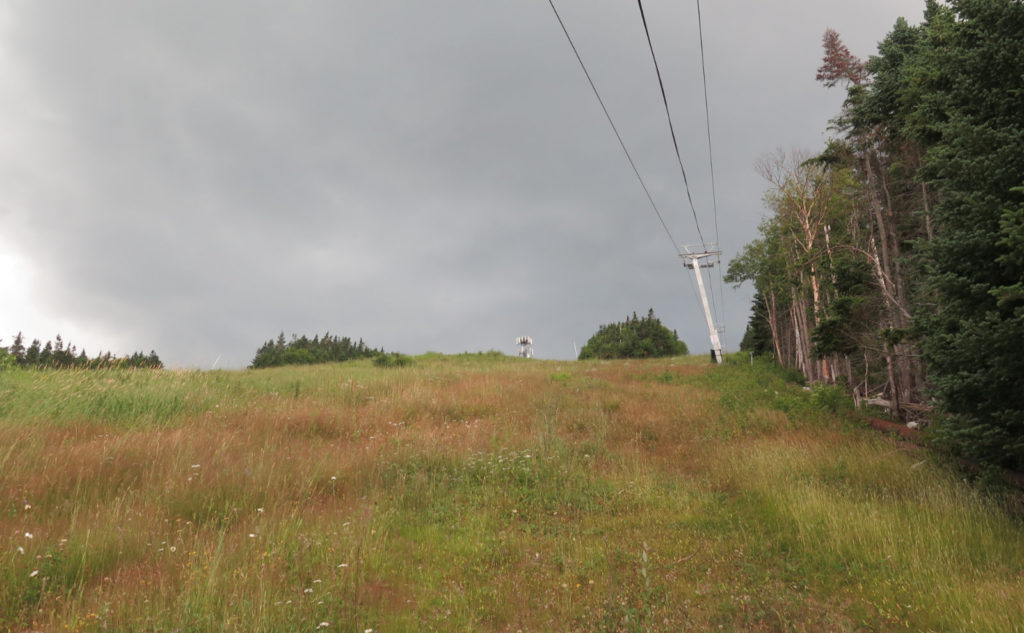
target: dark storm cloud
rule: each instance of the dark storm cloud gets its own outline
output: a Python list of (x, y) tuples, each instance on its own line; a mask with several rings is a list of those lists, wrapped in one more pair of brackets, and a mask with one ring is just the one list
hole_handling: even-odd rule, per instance
[[(12, 3), (0, 15), (0, 68), (8, 79), (0, 90), (0, 119), (11, 140), (0, 151), (4, 247), (15, 249), (35, 273), (29, 298), (44, 322), (70, 324), (121, 351), (155, 348), (170, 365), (242, 366), (260, 343), (278, 333), (330, 332), (364, 338), (371, 345), (412, 352), (511, 349), (514, 336), (532, 333), (542, 356), (567, 358), (599, 325), (651, 307), (697, 351), (707, 347), (703, 318), (670, 243), (621, 152), (546, 2), (198, 2), (105, 2)], [(842, 100), (813, 83), (824, 27), (856, 23), (850, 42), (857, 54), (868, 55), (900, 12), (915, 20), (921, 9), (907, 1), (902, 11), (885, 3), (800, 2), (771, 7), (735, 1), (703, 7), (722, 242), (727, 258), (754, 236), (762, 187), (751, 167), (756, 157), (779, 146), (820, 147), (825, 122)], [(629, 2), (565, 0), (558, 5), (677, 242), (696, 242), (639, 19)], [(647, 9), (703, 230), (711, 240), (713, 225), (694, 7), (652, 0)], [(726, 342), (735, 348), (747, 316), (749, 291), (726, 291)], [(43, 337), (31, 323), (1, 323)]]

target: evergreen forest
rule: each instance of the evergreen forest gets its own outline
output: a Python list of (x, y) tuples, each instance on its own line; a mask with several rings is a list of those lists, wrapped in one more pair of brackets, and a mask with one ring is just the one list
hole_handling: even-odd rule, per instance
[(689, 353), (685, 344), (679, 339), (677, 333), (665, 327), (650, 309), (646, 317), (638, 318), (635, 312), (623, 322), (604, 325), (590, 338), (580, 351), (578, 359), (649, 358), (682, 355)]
[(257, 351), (250, 365), (253, 369), (291, 365), (306, 365), (330, 362), (341, 362), (349, 360), (374, 357), (383, 355), (385, 351), (371, 349), (360, 339), (355, 343), (348, 337), (339, 337), (326, 332), (322, 337), (316, 335), (311, 339), (304, 335), (300, 337), (293, 334), (291, 340), (287, 340), (282, 331), (276, 340), (268, 340)]
[(753, 314), (742, 347), (774, 356), (781, 364), (799, 370), (809, 382), (847, 384), (856, 399), (887, 407), (894, 416), (931, 421), (933, 437), (961, 455), (991, 465), (1024, 469), (1024, 36), (1024, 4), (1018, 0), (929, 0), (919, 26), (899, 19), (871, 57), (862, 61), (847, 48), (836, 30), (824, 32), (824, 58), (816, 77), (824, 89), (845, 90), (845, 102), (832, 121), (830, 142), (814, 153), (778, 153), (762, 158), (756, 167), (769, 185), (763, 199), (771, 214), (759, 227), (759, 236), (730, 263), (726, 280), (733, 283), (752, 282), (756, 291)]

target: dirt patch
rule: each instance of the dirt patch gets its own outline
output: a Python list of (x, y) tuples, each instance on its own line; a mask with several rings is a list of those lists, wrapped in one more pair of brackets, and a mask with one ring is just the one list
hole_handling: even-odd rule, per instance
[(904, 439), (919, 445), (924, 445), (919, 430), (910, 428), (902, 424), (887, 421), (875, 418), (869, 418), (869, 423), (872, 428), (883, 432), (896, 434), (900, 436)]

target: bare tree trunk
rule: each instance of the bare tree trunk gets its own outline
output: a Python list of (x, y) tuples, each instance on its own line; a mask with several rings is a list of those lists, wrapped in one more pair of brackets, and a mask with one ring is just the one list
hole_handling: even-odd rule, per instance
[(892, 416), (899, 418), (901, 409), (900, 402), (901, 396), (899, 386), (895, 373), (895, 364), (892, 351), (892, 347), (887, 341), (884, 345), (884, 355), (886, 363), (890, 405), (889, 409)]
[(777, 359), (780, 364), (785, 365), (785, 358), (783, 357), (782, 350), (780, 343), (781, 338), (779, 329), (777, 304), (774, 289), (769, 286), (769, 295), (765, 299), (766, 309), (768, 313), (769, 326), (772, 334), (772, 339)]
[[(818, 277), (817, 267), (812, 263), (810, 267), (809, 275), (812, 294), (812, 321), (813, 325), (817, 325), (817, 321), (823, 312), (820, 285)], [(827, 382), (831, 381), (829, 378), (830, 374), (828, 364), (826, 359), (822, 359), (816, 363), (815, 375)], [(803, 316), (808, 349), (810, 345), (810, 331), (813, 326), (807, 323), (806, 311)]]
[(887, 277), (891, 278), (891, 257), (889, 249), (888, 241), (885, 236), (885, 230), (886, 224), (883, 217), (882, 205), (876, 188), (874, 172), (868, 155), (865, 153), (863, 160), (863, 164), (868, 184), (869, 197), (877, 229), (881, 244), (881, 267)]
[[(926, 236), (930, 242), (934, 239), (934, 233), (931, 221), (931, 215), (928, 189), (926, 183), (922, 181), (920, 185), (922, 201), (924, 213)], [(915, 144), (915, 149), (918, 168), (921, 164), (922, 160), (920, 147)]]
[(794, 297), (790, 307), (790, 318), (793, 326), (795, 350), (796, 354), (796, 366), (804, 375), (809, 381), (813, 381), (812, 370), (809, 361), (809, 351), (807, 348), (805, 330), (805, 319), (801, 316), (805, 309), (802, 301), (797, 298), (797, 293), (796, 288), (792, 288)]
[(791, 305), (791, 319), (794, 325), (794, 331), (799, 368), (809, 382), (817, 382), (820, 378), (817, 363), (812, 362), (808, 320), (807, 316), (808, 308), (806, 301), (798, 296), (794, 287), (794, 299)]
[(800, 344), (801, 338), (799, 334), (799, 324), (796, 315), (796, 307), (792, 302), (789, 309), (790, 315), (790, 320), (792, 325), (795, 357), (794, 360), (795, 367), (805, 374), (805, 369), (802, 362), (803, 356), (802, 350)]
[(809, 382), (820, 382), (822, 377), (821, 368), (821, 364), (813, 361), (813, 356), (810, 335), (810, 326), (808, 320), (808, 311), (805, 303), (801, 302), (800, 316), (801, 320), (803, 339), (803, 343), (806, 355), (805, 362), (808, 369), (807, 373)]
[(865, 398), (869, 397), (870, 384), (869, 386), (870, 368), (870, 362), (866, 348), (863, 348), (864, 370), (863, 393)]
[[(885, 199), (884, 213), (877, 195), (872, 195), (879, 237), (882, 244), (884, 274), (886, 278), (879, 280), (888, 286), (888, 291), (884, 293), (890, 302), (888, 324), (890, 328), (904, 329), (909, 322), (909, 313), (906, 296), (906, 287), (891, 195), (885, 170), (880, 160), (876, 155), (875, 160), (878, 164), (878, 182)], [(902, 344), (891, 345), (887, 343), (885, 349), (890, 391), (892, 395), (894, 415), (900, 415), (900, 401), (905, 394), (911, 393), (910, 386), (912, 379), (908, 356)], [(869, 149), (865, 156), (865, 163), (868, 170), (869, 182), (873, 181), (871, 156), (875, 153)]]

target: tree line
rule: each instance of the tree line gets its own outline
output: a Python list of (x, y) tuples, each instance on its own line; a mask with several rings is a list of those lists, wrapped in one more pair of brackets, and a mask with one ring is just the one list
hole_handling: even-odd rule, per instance
[(311, 339), (304, 335), (300, 337), (293, 334), (291, 340), (287, 340), (282, 331), (277, 338), (269, 340), (261, 346), (250, 364), (250, 368), (262, 368), (289, 365), (298, 365), (345, 361), (355, 359), (381, 356), (385, 354), (383, 349), (375, 350), (367, 346), (361, 338), (355, 343), (348, 337), (338, 337), (327, 332), (322, 337), (316, 335)]
[(76, 345), (65, 342), (60, 334), (56, 335), (55, 340), (42, 344), (39, 339), (33, 339), (26, 348), (23, 334), (19, 332), (8, 347), (0, 346), (0, 368), (18, 367), (29, 369), (96, 369), (119, 368), (148, 368), (163, 369), (163, 364), (154, 350), (147, 353), (137, 352), (124, 356), (116, 356), (109, 352), (102, 352), (94, 357), (89, 357), (85, 349), (79, 350)]
[(816, 154), (780, 153), (762, 159), (756, 167), (769, 184), (764, 201), (773, 214), (761, 224), (759, 236), (730, 263), (726, 279), (733, 283), (752, 281), (756, 290), (754, 310), (743, 344), (747, 350), (772, 353), (782, 364), (799, 369), (810, 382), (847, 383), (857, 398), (881, 403), (903, 418), (927, 411), (939, 439), (966, 456), (988, 463), (1024, 469), (1024, 96), (1024, 4), (1017, 0), (928, 0), (921, 25), (911, 26), (901, 17), (866, 63), (852, 54), (833, 29), (823, 35), (824, 59), (816, 78), (827, 88), (844, 88), (847, 99), (832, 123), (833, 139)]

